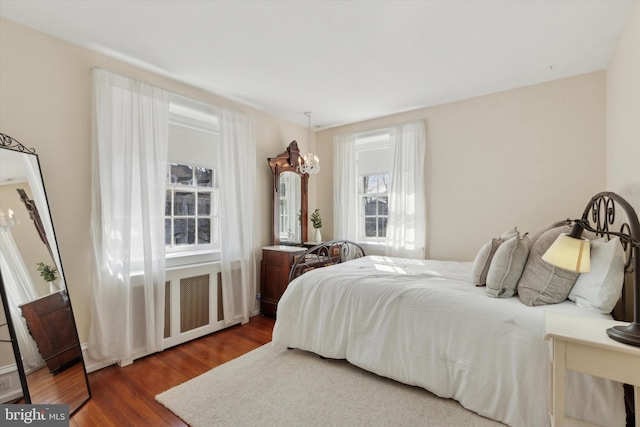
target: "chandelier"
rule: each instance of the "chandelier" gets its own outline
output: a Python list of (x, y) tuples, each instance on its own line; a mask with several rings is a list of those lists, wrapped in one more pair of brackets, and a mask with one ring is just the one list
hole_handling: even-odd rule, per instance
[[(305, 174), (314, 174), (320, 172), (320, 165), (318, 156), (310, 152), (302, 156), (302, 162), (298, 166), (298, 172)], [(308, 143), (310, 147), (311, 141), (311, 126), (310, 122), (312, 113), (308, 112), (303, 113), (308, 117)]]
[(13, 210), (8, 209), (8, 215), (0, 208), (0, 228), (4, 230), (8, 230), (14, 227), (21, 222), (16, 218), (15, 218)]

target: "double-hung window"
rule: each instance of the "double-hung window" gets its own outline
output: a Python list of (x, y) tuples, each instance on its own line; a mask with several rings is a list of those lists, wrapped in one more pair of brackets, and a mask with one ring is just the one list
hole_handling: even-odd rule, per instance
[(385, 240), (387, 228), (389, 194), (390, 186), (389, 135), (388, 131), (382, 130), (372, 133), (357, 135), (355, 144), (358, 193), (357, 192), (358, 225), (358, 242), (383, 244)]
[(383, 245), (385, 254), (412, 258), (425, 257), (426, 233), (426, 211), (424, 192), (425, 126), (422, 120), (394, 125), (387, 128), (360, 134), (348, 133), (334, 136), (334, 233), (337, 238), (347, 238), (364, 244)]
[(170, 103), (169, 141), (165, 209), (165, 245), (168, 256), (173, 257), (206, 252), (214, 253), (220, 250), (220, 242), (219, 194), (217, 173), (218, 157), (218, 132), (217, 117), (212, 109), (205, 105), (178, 97)]

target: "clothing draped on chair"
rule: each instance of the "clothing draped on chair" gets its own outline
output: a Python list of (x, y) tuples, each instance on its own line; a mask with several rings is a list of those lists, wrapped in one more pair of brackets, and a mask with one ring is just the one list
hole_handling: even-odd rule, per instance
[(256, 145), (253, 122), (249, 117), (236, 112), (220, 109), (219, 115), (220, 163), (219, 172), (221, 219), (221, 242), (222, 294), (224, 317), (224, 323), (229, 324), (248, 321), (250, 311), (253, 307), (256, 291), (256, 284), (254, 266), (253, 237), (255, 186)]
[[(89, 356), (97, 360), (118, 361), (123, 365), (131, 362), (135, 357), (161, 350), (164, 321), (165, 256), (164, 214), (170, 92), (99, 69), (93, 69), (94, 89), (92, 215), (91, 229), (93, 246), (93, 299), (89, 340)], [(140, 280), (132, 281), (132, 276)]]
[(389, 194), (388, 220), (385, 247), (385, 254), (390, 256), (425, 259), (426, 233), (425, 180), (424, 162), (425, 158), (425, 127), (423, 121), (416, 121), (390, 127), (390, 137), (389, 141), (391, 156), (391, 183)]

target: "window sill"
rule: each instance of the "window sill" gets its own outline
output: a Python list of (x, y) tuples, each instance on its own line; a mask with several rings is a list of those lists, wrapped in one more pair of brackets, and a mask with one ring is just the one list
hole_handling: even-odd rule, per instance
[(384, 242), (374, 242), (368, 241), (370, 242), (356, 242), (363, 247), (367, 255), (384, 255), (386, 246)]
[(167, 253), (165, 257), (166, 261), (165, 262), (167, 268), (184, 266), (187, 265), (198, 264), (212, 262), (218, 262), (221, 258), (221, 254), (220, 250), (204, 250), (202, 251), (191, 251)]

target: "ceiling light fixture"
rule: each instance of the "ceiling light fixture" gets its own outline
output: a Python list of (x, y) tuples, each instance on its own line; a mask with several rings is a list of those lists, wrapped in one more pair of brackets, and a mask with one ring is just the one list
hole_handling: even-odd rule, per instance
[(14, 227), (20, 223), (19, 219), (15, 218), (13, 210), (8, 209), (8, 215), (6, 215), (4, 211), (0, 208), (0, 228), (4, 230), (8, 230)]
[[(320, 165), (318, 156), (310, 152), (302, 156), (302, 157), (299, 161), (298, 170), (300, 173), (307, 174), (314, 174), (320, 172)], [(308, 145), (311, 146), (311, 126), (310, 122), (311, 118), (311, 112), (307, 112), (303, 113), (308, 117)]]

